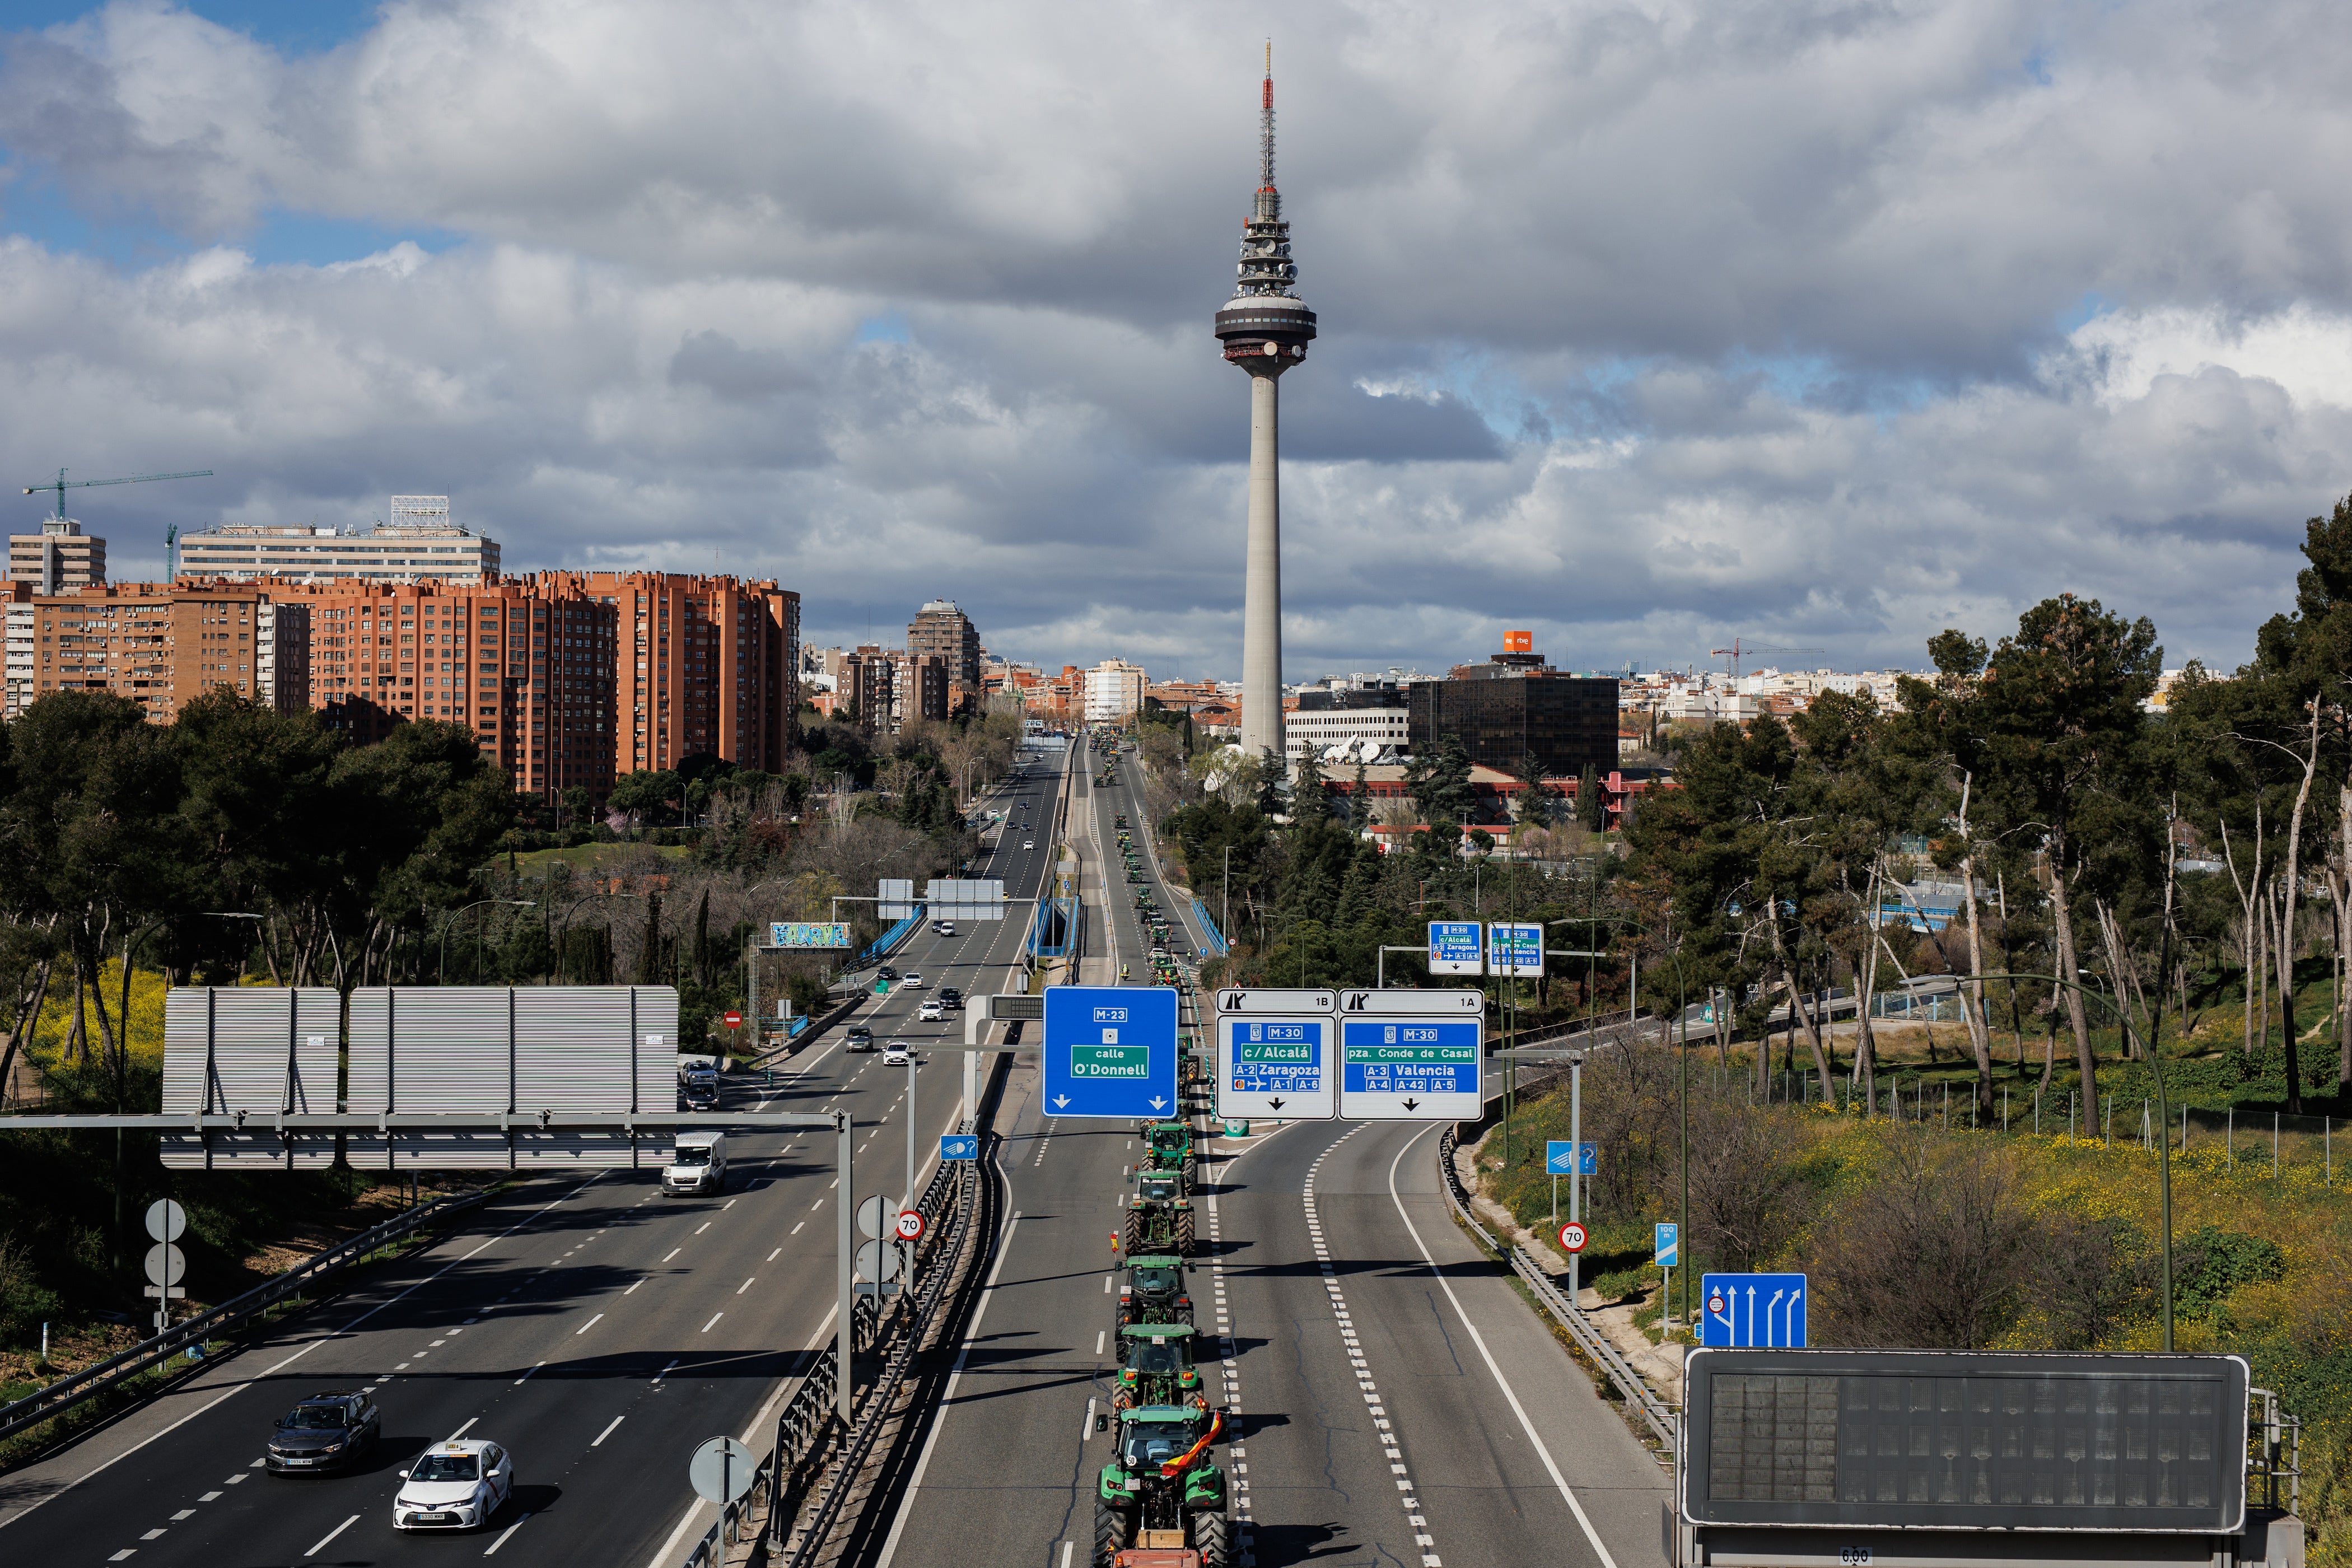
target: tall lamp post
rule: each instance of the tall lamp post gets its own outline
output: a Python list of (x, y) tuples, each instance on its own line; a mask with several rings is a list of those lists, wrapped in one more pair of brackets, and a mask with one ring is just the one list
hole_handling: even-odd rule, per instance
[[(440, 944), (440, 964), (437, 974), (446, 984), (446, 939), (449, 923), (469, 910), (495, 903), (517, 907), (536, 907), (536, 900), (489, 898), (474, 901), (453, 911), (443, 924)], [(481, 961), (481, 936), (478, 924), (478, 978)]]

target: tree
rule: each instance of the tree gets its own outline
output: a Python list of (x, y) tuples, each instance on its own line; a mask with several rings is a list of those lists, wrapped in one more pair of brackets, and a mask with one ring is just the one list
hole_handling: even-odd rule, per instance
[(1581, 826), (1591, 832), (1598, 834), (1606, 830), (1606, 807), (1602, 794), (1600, 773), (1596, 765), (1588, 763), (1580, 773), (1576, 803), (1577, 814)]
[[(2109, 614), (2096, 602), (2063, 595), (2033, 606), (1983, 662), (1981, 677), (1966, 676), (1975, 656), (1967, 640), (1948, 632), (1933, 647), (1960, 679), (1936, 686), (1906, 681), (1905, 704), (1937, 731), (1955, 764), (1973, 784), (1987, 830), (2000, 837), (2040, 839), (2043, 851), (2061, 979), (2073, 980), (2080, 965), (2074, 894), (2111, 890), (2119, 868), (2150, 835), (2144, 702), (2155, 690), (2163, 656), (2152, 623)], [(2064, 1003), (2075, 1042), (2086, 1125), (2097, 1126), (2095, 1063), (2081, 991), (2068, 985)]]
[(1332, 805), (1318, 747), (1310, 743), (1303, 748), (1300, 761), (1290, 785), (1292, 817), (1298, 822), (1321, 821), (1332, 816)]
[(1444, 735), (1425, 750), (1417, 750), (1407, 763), (1405, 780), (1423, 821), (1432, 824), (1446, 823), (1457, 826), (1471, 821), (1475, 816), (1476, 795), (1472, 781), (1472, 765), (1457, 736)]

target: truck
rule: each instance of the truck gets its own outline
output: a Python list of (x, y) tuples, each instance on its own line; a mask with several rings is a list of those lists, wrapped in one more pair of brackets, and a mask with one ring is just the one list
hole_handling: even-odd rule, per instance
[(1200, 1405), (1138, 1405), (1117, 1411), (1118, 1432), (1113, 1459), (1099, 1471), (1095, 1510), (1093, 1568), (1234, 1568), (1233, 1529), (1226, 1476), (1211, 1457), (1212, 1445), (1223, 1434), (1223, 1413)]
[(722, 1131), (688, 1130), (677, 1134), (671, 1163), (663, 1172), (662, 1192), (666, 1194), (717, 1194), (725, 1191), (727, 1159), (725, 1134)]
[(1180, 1257), (1154, 1255), (1128, 1255), (1125, 1261), (1126, 1278), (1119, 1288), (1114, 1326), (1118, 1329), (1131, 1323), (1192, 1322), (1194, 1311), (1186, 1282), (1188, 1264)]
[(1194, 1328), (1189, 1323), (1161, 1322), (1129, 1324), (1120, 1329), (1118, 1335), (1121, 1363), (1110, 1399), (1114, 1409), (1136, 1405), (1199, 1405), (1206, 1404), (1193, 1354)]

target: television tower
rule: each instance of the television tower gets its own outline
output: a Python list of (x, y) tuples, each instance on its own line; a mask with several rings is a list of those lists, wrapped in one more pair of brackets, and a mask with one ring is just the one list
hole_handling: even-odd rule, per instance
[(1278, 479), (1278, 377), (1306, 355), (1307, 342), (1316, 336), (1316, 315), (1297, 298), (1288, 233), (1275, 180), (1275, 121), (1269, 40), (1262, 90), (1260, 182), (1241, 242), (1236, 294), (1215, 316), (1214, 328), (1227, 361), (1242, 367), (1253, 378), (1240, 744), (1253, 760), (1269, 749), (1277, 760), (1286, 758), (1282, 705), (1281, 609)]

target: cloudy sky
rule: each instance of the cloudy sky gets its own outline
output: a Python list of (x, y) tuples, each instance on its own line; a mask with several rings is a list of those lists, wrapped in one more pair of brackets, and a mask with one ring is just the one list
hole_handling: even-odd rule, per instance
[(2352, 39), (2336, 4), (2299, 0), (1645, 0), (1637, 4), (944, 4), (908, 0), (4, 0), (0, 19), (0, 446), (14, 479), (213, 468), (215, 479), (84, 491), (68, 508), (108, 539), (118, 578), (159, 574), (167, 522), (369, 522), (394, 492), (441, 492), (519, 568), (644, 565), (776, 576), (803, 592), (813, 641), (896, 636), (924, 597), (957, 597), (997, 651), (1055, 664), (1125, 654), (1164, 674), (1238, 675), (1247, 387), (1209, 336), (1255, 177), (1258, 59), (1275, 37), (1284, 188), (1318, 345), (1284, 384), (1287, 675), (1479, 658), (1521, 626), (1563, 666), (1701, 662), (1736, 635), (1802, 663), (1916, 665), (1942, 626), (1997, 636), (2026, 604), (2063, 588), (2155, 619), (2172, 661), (2239, 662), (2258, 623), (2288, 601), (2303, 521), (2352, 490)]

